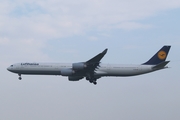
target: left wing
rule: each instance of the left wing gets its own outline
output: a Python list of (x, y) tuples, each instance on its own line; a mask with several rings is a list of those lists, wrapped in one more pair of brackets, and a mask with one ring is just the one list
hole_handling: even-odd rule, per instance
[(75, 63), (73, 63), (72, 68), (73, 72), (74, 70), (74, 75), (72, 76), (82, 76), (82, 75), (86, 77), (86, 80), (88, 80), (92, 83), (97, 84), (96, 81), (99, 77), (98, 78), (94, 76), (95, 72), (95, 69), (98, 68), (101, 60), (107, 52), (108, 49), (105, 49), (105, 50), (89, 60), (85, 62)]
[(99, 65), (101, 60), (107, 52), (108, 49), (106, 49), (101, 53), (100, 53), (91, 59), (84, 63), (87, 65), (86, 72), (86, 79), (89, 80), (90, 84), (91, 83), (97, 84), (96, 80), (101, 77), (96, 78), (94, 75), (95, 74), (95, 70), (98, 66), (99, 68)]
[(104, 56), (107, 52), (108, 49), (106, 49), (101, 53), (100, 53), (91, 59), (86, 62), (87, 63), (96, 63), (100, 62), (100, 61)]
[(89, 72), (94, 72), (94, 71), (99, 65), (101, 60), (107, 52), (108, 49), (106, 49), (101, 53), (100, 53), (91, 59), (85, 62), (85, 63), (87, 66), (88, 73)]

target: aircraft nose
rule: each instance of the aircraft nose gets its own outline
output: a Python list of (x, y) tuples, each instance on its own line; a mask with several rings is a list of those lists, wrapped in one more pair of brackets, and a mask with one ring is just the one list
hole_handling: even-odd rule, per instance
[(8, 71), (12, 71), (13, 70), (11, 66), (7, 68)]
[(10, 67), (8, 67), (7, 70), (10, 71)]

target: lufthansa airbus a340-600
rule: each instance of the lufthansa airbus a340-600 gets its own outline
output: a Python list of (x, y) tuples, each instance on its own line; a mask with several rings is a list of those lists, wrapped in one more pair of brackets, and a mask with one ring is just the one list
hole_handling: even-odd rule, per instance
[(171, 61), (165, 61), (171, 46), (163, 46), (153, 57), (146, 62), (142, 64), (136, 65), (115, 64), (104, 64), (100, 62), (101, 60), (107, 52), (107, 48), (101, 53), (100, 53), (91, 59), (85, 62), (71, 63), (18, 63), (14, 64), (7, 68), (8, 71), (15, 73), (19, 75), (19, 80), (22, 80), (21, 75), (25, 74), (26, 75), (58, 75), (67, 76), (70, 82), (71, 81), (78, 81), (81, 79), (86, 78), (90, 83), (97, 84), (97, 79), (107, 76), (113, 76), (117, 77), (122, 76), (132, 76), (144, 74), (163, 69), (168, 68), (166, 65)]

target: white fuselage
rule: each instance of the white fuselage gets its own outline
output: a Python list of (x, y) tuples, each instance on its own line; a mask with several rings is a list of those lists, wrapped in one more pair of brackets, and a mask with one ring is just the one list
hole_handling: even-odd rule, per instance
[(165, 66), (171, 61), (165, 61), (171, 46), (163, 46), (157, 53), (146, 62), (142, 64), (138, 65), (134, 65), (116, 64), (103, 64), (100, 62), (101, 60), (107, 52), (108, 49), (106, 49), (92, 58), (84, 62), (70, 63), (18, 63), (14, 64), (7, 68), (8, 71), (19, 74), (18, 75), (20, 80), (22, 79), (21, 75), (23, 74), (34, 75), (58, 75), (67, 76), (69, 81), (78, 81), (84, 78), (95, 85), (97, 84), (97, 79), (98, 79), (105, 76), (132, 76), (139, 75), (151, 72), (162, 69), (167, 68), (169, 68)]
[[(14, 73), (21, 74), (38, 75), (61, 75), (61, 70), (64, 69), (71, 69), (72, 67), (72, 63), (31, 63), (16, 63), (18, 64), (14, 64), (7, 68), (10, 71)], [(133, 65), (109, 64), (100, 64), (100, 67), (96, 68), (95, 72), (95, 76), (103, 77), (104, 76), (131, 76), (138, 75), (151, 72), (156, 70), (158, 69), (153, 69), (153, 66), (155, 65)]]

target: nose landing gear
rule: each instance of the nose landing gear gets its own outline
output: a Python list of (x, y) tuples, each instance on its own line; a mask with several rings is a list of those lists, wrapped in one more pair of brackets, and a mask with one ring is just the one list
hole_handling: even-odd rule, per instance
[(22, 80), (21, 74), (17, 74), (19, 75), (19, 78), (17, 79)]

